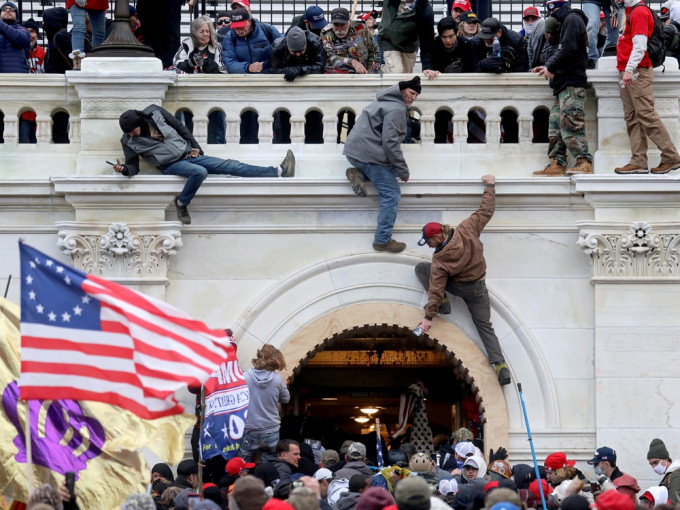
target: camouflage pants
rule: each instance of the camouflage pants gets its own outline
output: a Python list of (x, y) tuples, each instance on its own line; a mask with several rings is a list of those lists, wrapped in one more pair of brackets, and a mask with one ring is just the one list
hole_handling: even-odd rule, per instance
[(567, 166), (567, 149), (576, 159), (584, 158), (592, 163), (593, 156), (589, 153), (585, 130), (585, 113), (584, 115), (586, 93), (584, 88), (570, 86), (559, 93), (550, 112), (549, 121), (549, 157), (556, 159), (561, 166)]

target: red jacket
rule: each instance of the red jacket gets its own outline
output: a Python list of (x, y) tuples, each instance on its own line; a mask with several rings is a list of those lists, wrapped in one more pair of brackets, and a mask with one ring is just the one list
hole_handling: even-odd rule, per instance
[[(87, 0), (86, 9), (97, 10), (107, 10), (109, 7), (108, 0)], [(67, 0), (66, 5), (66, 10), (70, 9), (71, 6), (75, 4), (75, 0)]]
[[(632, 40), (635, 35), (644, 35), (649, 39), (651, 37), (654, 27), (654, 20), (650, 10), (644, 6), (643, 2), (639, 2), (643, 6), (635, 8), (636, 4), (626, 9), (625, 15), (624, 30), (619, 39), (617, 47), (617, 70), (624, 72), (633, 48), (633, 42)], [(646, 51), (645, 54), (638, 67), (652, 68), (652, 64)]]

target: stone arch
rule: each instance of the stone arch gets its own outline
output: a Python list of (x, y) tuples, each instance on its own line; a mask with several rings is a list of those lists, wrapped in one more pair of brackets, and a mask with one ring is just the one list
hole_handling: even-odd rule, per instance
[[(235, 326), (236, 336), (239, 340), (239, 358), (246, 370), (257, 349), (267, 342), (282, 350), (288, 365), (286, 377), (325, 340), (357, 326), (377, 324), (389, 324), (411, 329), (420, 321), (426, 296), (414, 273), (415, 264), (430, 258), (409, 253), (399, 255), (359, 252), (314, 262), (298, 269), (278, 281), (250, 304)], [(511, 430), (524, 440), (524, 423), (516, 384), (500, 387), (481, 347), (481, 342), (464, 303), (456, 298), (452, 314), (437, 318), (428, 336), (445, 347), (464, 365), (474, 383), (485, 412), (485, 437), (493, 444), (511, 445)], [(558, 428), (559, 416), (555, 386), (546, 360), (531, 332), (524, 325), (521, 315), (494, 288), (491, 280), (487, 285), (489, 289), (493, 322), (515, 382), (521, 382), (525, 390), (530, 389), (532, 397), (525, 402), (534, 430)]]

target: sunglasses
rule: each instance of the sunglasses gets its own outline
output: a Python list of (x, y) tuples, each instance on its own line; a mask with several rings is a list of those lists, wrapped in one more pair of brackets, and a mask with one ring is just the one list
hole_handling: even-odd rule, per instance
[(221, 20), (217, 20), (216, 23), (218, 25), (222, 25), (229, 24), (230, 22), (230, 20), (226, 19), (219, 19)]
[(14, 8), (10, 6), (5, 6), (7, 7), (2, 8), (2, 12), (16, 12)]

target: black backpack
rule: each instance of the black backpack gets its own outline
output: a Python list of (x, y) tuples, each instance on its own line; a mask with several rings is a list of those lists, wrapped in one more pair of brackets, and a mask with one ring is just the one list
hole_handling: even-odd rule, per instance
[(664, 24), (656, 13), (644, 3), (638, 3), (632, 7), (628, 17), (627, 24), (630, 25), (630, 18), (634, 9), (640, 6), (643, 6), (649, 9), (654, 21), (654, 27), (651, 36), (648, 40), (647, 45), (647, 52), (653, 67), (657, 67), (663, 65), (667, 49), (663, 32)]

